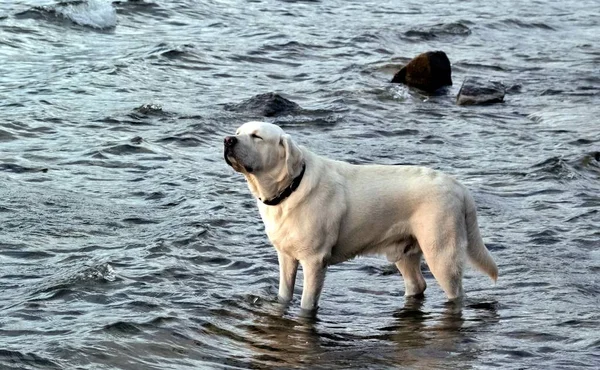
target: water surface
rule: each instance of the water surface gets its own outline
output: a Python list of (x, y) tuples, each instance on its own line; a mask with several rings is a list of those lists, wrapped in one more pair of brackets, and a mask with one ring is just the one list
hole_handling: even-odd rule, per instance
[[(93, 1), (67, 4), (22, 0), (0, 3), (0, 292), (0, 367), (8, 369), (53, 368), (59, 369), (292, 368), (504, 368), (595, 368), (600, 361), (600, 241), (600, 85), (598, 41), (600, 4), (595, 0), (516, 2), (498, 7), (489, 2), (297, 1)], [(449, 305), (430, 273), (425, 274), (429, 286), (424, 301), (404, 300), (402, 278), (384, 258), (361, 258), (330, 268), (316, 321), (299, 318), (299, 294), (287, 311), (277, 304), (277, 262), (245, 182), (222, 161), (222, 138), (246, 120), (263, 118), (224, 109), (228, 105), (273, 90), (302, 105), (302, 113), (270, 119), (317, 153), (357, 163), (419, 164), (452, 173), (472, 190), (478, 204), (482, 235), (498, 264), (501, 277), (496, 285), (476, 271), (468, 270), (464, 283), (468, 298), (463, 306)], [(429, 50), (444, 50), (452, 61), (454, 86), (444, 95), (428, 97), (388, 82), (396, 70), (416, 54)], [(456, 107), (453, 99), (466, 76), (479, 76), (503, 82), (510, 89), (504, 104), (479, 107)]]

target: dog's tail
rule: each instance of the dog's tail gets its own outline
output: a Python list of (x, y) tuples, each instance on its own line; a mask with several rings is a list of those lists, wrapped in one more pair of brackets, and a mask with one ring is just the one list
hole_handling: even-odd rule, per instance
[(477, 268), (488, 275), (495, 282), (498, 277), (498, 268), (491, 255), (486, 247), (480, 234), (478, 224), (476, 212), (476, 206), (474, 200), (470, 194), (466, 192), (465, 197), (466, 212), (465, 215), (468, 239), (467, 254), (471, 263)]

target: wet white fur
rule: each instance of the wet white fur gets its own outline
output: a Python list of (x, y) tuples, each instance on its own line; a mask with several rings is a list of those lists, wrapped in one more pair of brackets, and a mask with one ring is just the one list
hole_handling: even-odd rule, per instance
[[(239, 128), (236, 135), (238, 142), (230, 158), (235, 169), (243, 173), (253, 194), (262, 199), (272, 198), (289, 185), (305, 162), (306, 170), (300, 186), (291, 196), (277, 206), (267, 206), (257, 199), (257, 204), (269, 238), (278, 253), (280, 270), (279, 297), (288, 302), (292, 297), (298, 263), (303, 267), (304, 277), (301, 307), (308, 310), (316, 309), (324, 281), (327, 266), (366, 254), (383, 254), (397, 266), (404, 278), (406, 296), (419, 295), (425, 290), (426, 284), (421, 272), (420, 264), (422, 255), (437, 281), (450, 300), (463, 296), (462, 280), (463, 268), (467, 258), (495, 281), (498, 274), (497, 267), (485, 246), (479, 232), (474, 201), (467, 189), (452, 177), (428, 168), (411, 166), (355, 165), (321, 157), (298, 145), (276, 125), (260, 122), (248, 122)], [(250, 165), (257, 169), (249, 174), (241, 165)]]

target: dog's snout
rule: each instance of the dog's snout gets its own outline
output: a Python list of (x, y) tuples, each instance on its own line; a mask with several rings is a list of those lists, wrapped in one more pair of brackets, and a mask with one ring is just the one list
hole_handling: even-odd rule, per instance
[(234, 136), (226, 136), (224, 140), (224, 145), (227, 147), (233, 147), (237, 142), (237, 138)]

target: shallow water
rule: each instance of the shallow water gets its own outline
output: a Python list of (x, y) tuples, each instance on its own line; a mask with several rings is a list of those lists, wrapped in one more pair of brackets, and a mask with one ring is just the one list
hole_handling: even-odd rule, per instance
[[(136, 369), (199, 368), (504, 368), (595, 368), (600, 361), (600, 191), (600, 85), (598, 41), (600, 4), (595, 0), (518, 2), (499, 8), (484, 2), (240, 1), (96, 1), (60, 5), (32, 0), (0, 2), (0, 292), (0, 368), (111, 368)], [(451, 172), (471, 189), (478, 204), (482, 233), (500, 268), (498, 284), (470, 269), (463, 281), (468, 297), (463, 306), (449, 305), (429, 272), (426, 276), (429, 286), (423, 301), (405, 301), (401, 276), (382, 257), (361, 258), (330, 268), (317, 320), (299, 318), (299, 295), (287, 311), (276, 303), (277, 262), (244, 181), (222, 161), (222, 139), (244, 121), (258, 117), (225, 109), (228, 105), (268, 91), (280, 92), (303, 107), (299, 114), (267, 119), (283, 126), (297, 141), (324, 155), (357, 163), (420, 164)], [(399, 67), (421, 51), (444, 49), (452, 62), (454, 85), (446, 95), (427, 97), (388, 82)], [(458, 108), (453, 101), (465, 76), (480, 76), (501, 81), (510, 89), (503, 105)]]

